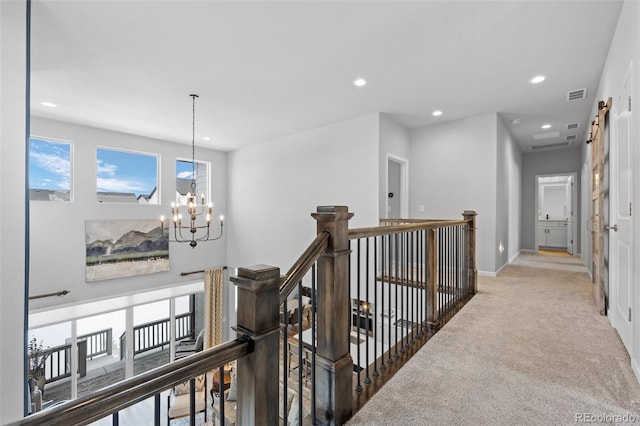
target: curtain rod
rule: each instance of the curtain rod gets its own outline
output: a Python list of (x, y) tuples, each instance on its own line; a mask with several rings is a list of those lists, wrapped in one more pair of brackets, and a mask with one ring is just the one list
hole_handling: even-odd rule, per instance
[(34, 296), (30, 296), (28, 299), (30, 300), (42, 298), (57, 296), (63, 296), (71, 292), (68, 290), (62, 290), (62, 291), (51, 293), (43, 294)]
[[(193, 274), (202, 273), (204, 273), (204, 270), (200, 270), (196, 271), (186, 272), (182, 272), (178, 275), (182, 276), (185, 276)], [(228, 266), (223, 266), (222, 269), (224, 270), (228, 269)]]

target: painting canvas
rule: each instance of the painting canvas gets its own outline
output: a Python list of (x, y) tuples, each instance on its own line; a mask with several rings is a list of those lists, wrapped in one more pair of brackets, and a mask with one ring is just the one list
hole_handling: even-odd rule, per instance
[(86, 263), (86, 281), (90, 282), (165, 271), (169, 271), (169, 243), (167, 230), (162, 228), (159, 220), (155, 219), (148, 220), (91, 220), (85, 221)]

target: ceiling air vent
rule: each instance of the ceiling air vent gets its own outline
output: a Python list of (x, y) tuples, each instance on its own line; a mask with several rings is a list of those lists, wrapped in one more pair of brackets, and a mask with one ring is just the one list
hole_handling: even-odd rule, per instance
[(535, 146), (533, 145), (529, 147), (530, 151), (538, 151), (549, 150), (565, 148), (572, 146), (573, 142), (574, 141), (566, 141), (568, 142), (563, 142), (554, 144), (538, 145)]
[(567, 141), (572, 141), (576, 140), (577, 136), (578, 135), (569, 135), (565, 137)]
[(533, 135), (533, 139), (536, 140), (550, 139), (555, 138), (560, 136), (560, 132), (558, 131), (554, 131), (556, 132), (548, 132), (544, 133), (536, 134)]
[(570, 123), (572, 124), (567, 124), (566, 129), (569, 130), (577, 129), (579, 127), (579, 123)]
[(587, 90), (587, 88), (582, 88), (584, 89), (579, 89), (567, 92), (567, 101), (579, 100), (582, 99), (586, 98)]

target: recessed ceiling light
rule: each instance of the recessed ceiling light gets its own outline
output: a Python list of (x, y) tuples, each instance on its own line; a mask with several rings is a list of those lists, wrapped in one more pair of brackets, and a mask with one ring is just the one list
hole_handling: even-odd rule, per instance
[(438, 110), (437, 110), (433, 112), (432, 115), (437, 117), (442, 115), (443, 113), (442, 111)]
[(534, 84), (540, 83), (545, 80), (545, 76), (541, 75), (539, 75), (534, 77), (529, 81)]
[(209, 137), (205, 137), (207, 136), (201, 138), (206, 141), (210, 141), (212, 139)]
[(540, 127), (543, 129), (548, 129), (552, 127), (551, 124), (545, 124)]
[(39, 103), (42, 105), (48, 107), (53, 108), (57, 107), (57, 105), (53, 103), (44, 101)]
[(353, 81), (353, 85), (357, 87), (362, 87), (366, 85), (367, 83), (367, 81), (366, 80), (362, 78), (359, 78)]
[(520, 124), (521, 122), (521, 120), (519, 119), (514, 119), (512, 122), (512, 124), (517, 125), (515, 124)]

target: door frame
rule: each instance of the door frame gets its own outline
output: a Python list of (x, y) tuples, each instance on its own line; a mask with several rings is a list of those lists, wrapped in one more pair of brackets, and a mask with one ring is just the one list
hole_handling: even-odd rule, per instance
[[(617, 314), (617, 300), (620, 289), (620, 284), (618, 276), (618, 253), (617, 248), (619, 235), (617, 230), (609, 232), (609, 308), (607, 312), (610, 323), (618, 332), (629, 354), (633, 356), (633, 346), (634, 324), (631, 317), (631, 312), (636, 310), (635, 302), (634, 285), (629, 286), (628, 292), (629, 324), (619, 324), (623, 320)], [(627, 107), (626, 99), (622, 99), (622, 103), (612, 103), (610, 121), (611, 135), (609, 149), (610, 166), (609, 187), (609, 214), (609, 225), (617, 225), (619, 217), (618, 182), (613, 176), (618, 168), (617, 156), (619, 130), (618, 121), (613, 121), (620, 109), (624, 111)], [(628, 95), (633, 97), (633, 64), (631, 61), (622, 79), (623, 84), (616, 94), (616, 102), (624, 92), (624, 88), (627, 83), (632, 86), (628, 89)], [(634, 200), (632, 180), (635, 172), (633, 159), (635, 155), (634, 143), (630, 142), (630, 166), (631, 179), (629, 191), (630, 201), (629, 210)], [(629, 211), (629, 245), (631, 253), (629, 261), (634, 258), (634, 219)], [(631, 108), (629, 102), (629, 138), (633, 141), (633, 124)], [(632, 263), (628, 270), (630, 283), (634, 283), (634, 269)], [(629, 328), (620, 333), (620, 329), (625, 326)], [(623, 333), (627, 331), (630, 335)]]
[(540, 243), (538, 234), (539, 224), (539, 194), (540, 178), (559, 177), (572, 177), (573, 183), (571, 193), (572, 200), (571, 201), (571, 207), (573, 215), (571, 230), (573, 237), (573, 251), (572, 255), (577, 255), (576, 245), (577, 237), (577, 221), (576, 219), (578, 215), (577, 194), (577, 172), (567, 172), (565, 173), (557, 173), (537, 175), (535, 177), (535, 201), (534, 206), (535, 210), (534, 215), (534, 221), (535, 251), (539, 250)]
[(389, 160), (400, 164), (400, 169), (401, 177), (400, 182), (401, 188), (400, 192), (401, 200), (400, 206), (401, 218), (409, 218), (409, 204), (408, 200), (409, 188), (409, 161), (402, 157), (386, 152), (385, 173), (385, 217), (389, 219), (389, 200), (388, 196), (389, 192)]

